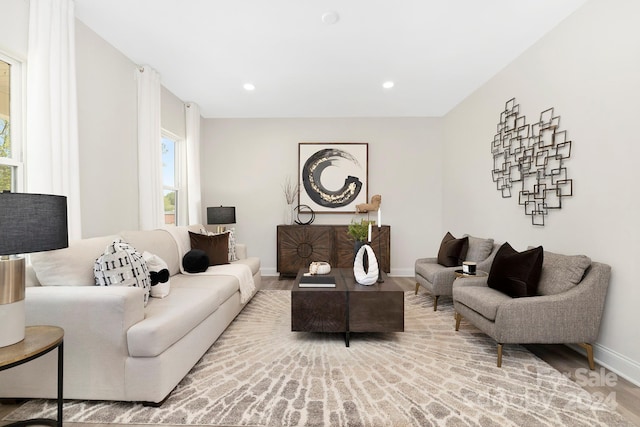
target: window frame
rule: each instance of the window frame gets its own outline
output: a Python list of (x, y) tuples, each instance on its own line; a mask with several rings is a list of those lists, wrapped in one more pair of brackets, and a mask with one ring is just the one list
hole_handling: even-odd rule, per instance
[(174, 186), (165, 185), (164, 178), (164, 165), (163, 168), (162, 181), (161, 185), (163, 190), (162, 195), (164, 204), (165, 191), (174, 191), (176, 195), (175, 200), (175, 225), (187, 225), (187, 208), (186, 179), (186, 144), (185, 139), (165, 129), (161, 129), (161, 145), (165, 138), (174, 142)]
[(25, 187), (24, 162), (24, 156), (23, 152), (24, 142), (23, 138), (24, 132), (24, 119), (25, 114), (24, 107), (26, 104), (24, 100), (25, 92), (24, 87), (26, 67), (22, 61), (5, 53), (6, 52), (0, 51), (0, 60), (10, 65), (9, 104), (9, 117), (11, 141), (11, 157), (0, 157), (0, 165), (12, 167), (14, 172), (12, 181), (13, 185), (12, 192), (23, 192)]

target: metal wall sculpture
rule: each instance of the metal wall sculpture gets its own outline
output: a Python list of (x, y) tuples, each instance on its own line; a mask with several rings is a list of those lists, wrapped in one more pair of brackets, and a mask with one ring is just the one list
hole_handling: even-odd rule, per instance
[(568, 179), (567, 170), (563, 163), (571, 156), (571, 141), (567, 140), (567, 132), (559, 130), (560, 116), (554, 116), (553, 108), (543, 111), (537, 123), (527, 124), (525, 116), (519, 113), (519, 105), (513, 98), (506, 102), (504, 111), (500, 114), (500, 121), (497, 126), (497, 132), (491, 145), (493, 160), (492, 178), (504, 198), (512, 197), (512, 188), (518, 189), (518, 203), (524, 207), (525, 214), (531, 216), (532, 225), (545, 226), (545, 216), (553, 209), (561, 209), (563, 197), (573, 196), (572, 179)]

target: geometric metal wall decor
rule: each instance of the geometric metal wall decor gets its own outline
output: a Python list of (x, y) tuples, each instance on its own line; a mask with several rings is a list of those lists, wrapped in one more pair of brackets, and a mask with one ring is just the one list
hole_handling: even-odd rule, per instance
[(559, 129), (560, 117), (554, 115), (553, 107), (542, 112), (538, 122), (527, 125), (525, 116), (520, 114), (519, 107), (514, 98), (506, 102), (497, 127), (497, 132), (491, 145), (493, 160), (492, 178), (504, 199), (512, 196), (512, 188), (517, 191), (519, 204), (524, 206), (525, 214), (531, 216), (532, 225), (544, 226), (549, 210), (562, 208), (562, 198), (573, 196), (572, 179), (568, 178), (565, 162), (571, 156), (571, 141), (567, 140), (567, 133)]

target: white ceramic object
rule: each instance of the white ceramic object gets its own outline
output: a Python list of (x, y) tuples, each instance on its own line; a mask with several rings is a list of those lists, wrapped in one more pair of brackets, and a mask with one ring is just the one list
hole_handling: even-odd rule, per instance
[[(369, 286), (372, 285), (377, 281), (379, 269), (377, 259), (373, 250), (370, 245), (363, 245), (357, 253), (354, 262), (354, 276), (358, 284)], [(368, 269), (366, 273), (364, 270), (363, 259), (365, 250), (367, 252), (368, 260)]]

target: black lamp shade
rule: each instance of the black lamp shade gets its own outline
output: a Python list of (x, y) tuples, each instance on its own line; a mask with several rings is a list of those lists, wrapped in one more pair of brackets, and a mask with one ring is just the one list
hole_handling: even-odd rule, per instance
[(0, 255), (14, 255), (58, 249), (68, 246), (67, 200), (65, 196), (37, 194), (0, 192)]
[(236, 224), (235, 207), (225, 207), (222, 206), (218, 207), (207, 207), (207, 224)]

